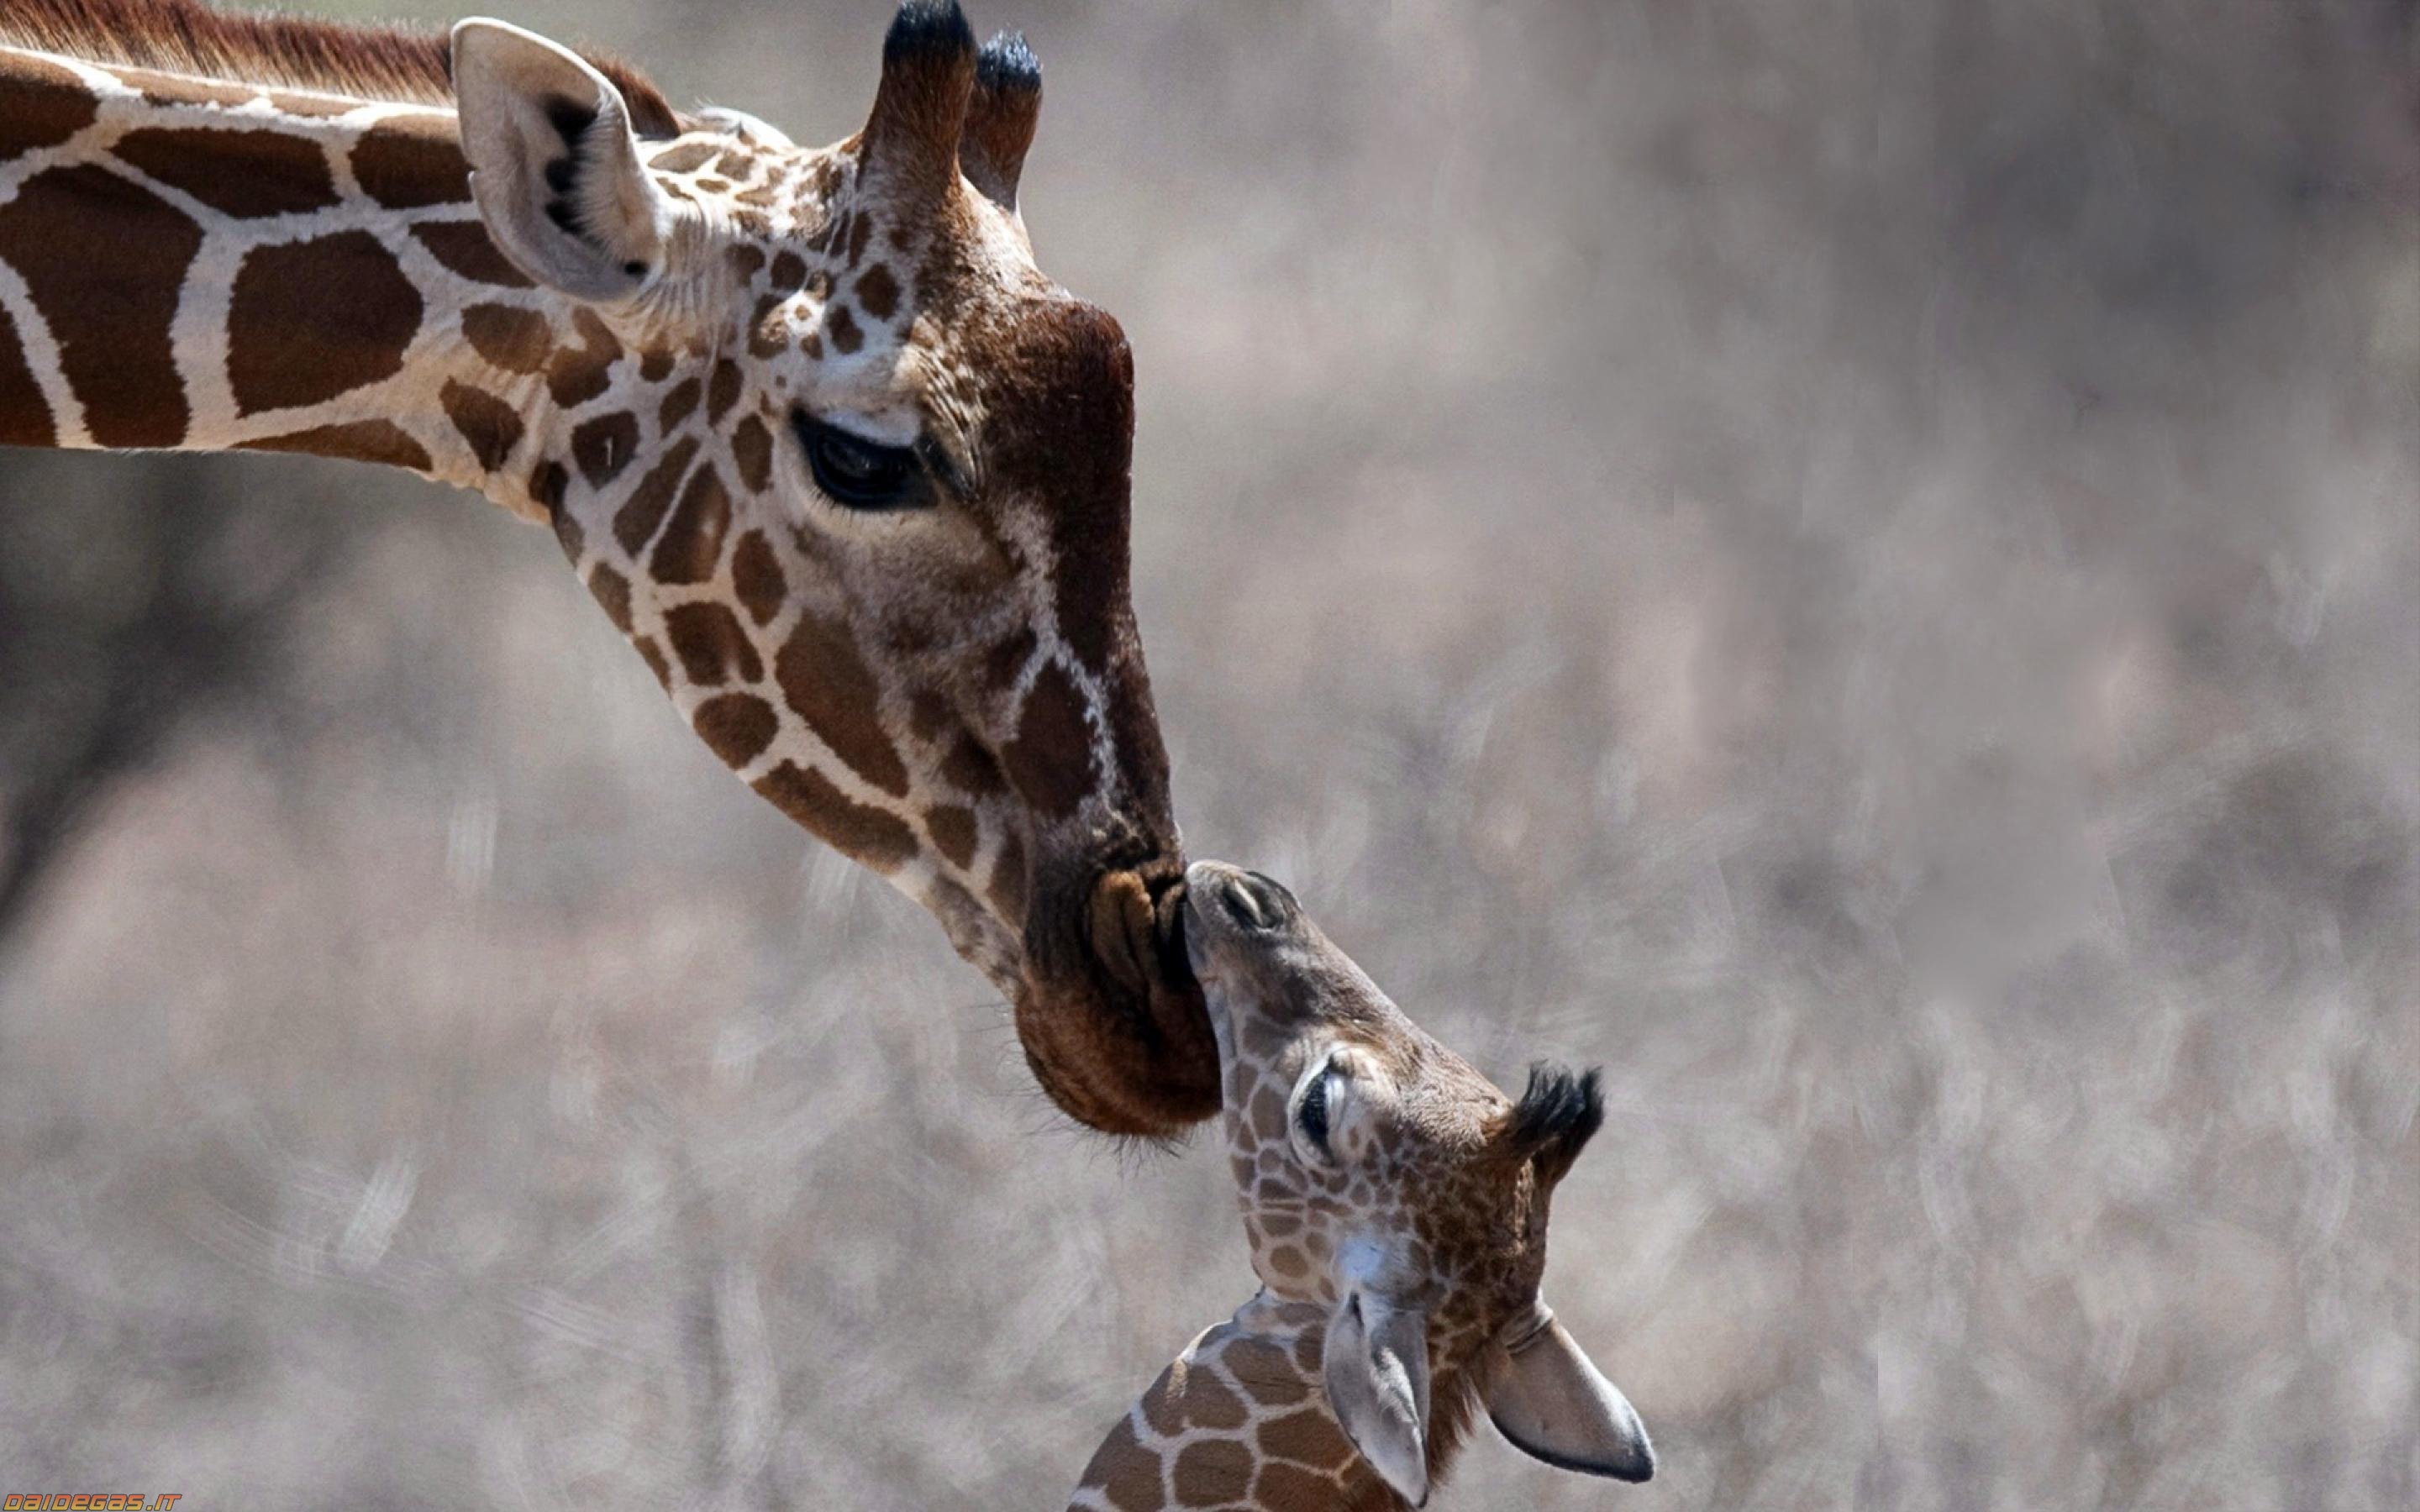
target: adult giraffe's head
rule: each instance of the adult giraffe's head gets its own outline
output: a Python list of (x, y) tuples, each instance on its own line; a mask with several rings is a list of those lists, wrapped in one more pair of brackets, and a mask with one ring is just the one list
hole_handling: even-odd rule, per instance
[(874, 109), (862, 131), (830, 147), (800, 148), (752, 116), (675, 117), (566, 48), (497, 21), (464, 21), (453, 33), (452, 69), (473, 197), (490, 239), (530, 281), (571, 301), (572, 346), (549, 313), (507, 298), (463, 311), (463, 334), (498, 371), (529, 375), (518, 393), (450, 395), (466, 411), (499, 402), (531, 426), (526, 497), (550, 516), (573, 563), (712, 749), (792, 818), (923, 902), (961, 952), (1012, 996), (1027, 1057), (1049, 1095), (1081, 1121), (1109, 1131), (1162, 1134), (1216, 1111), (1216, 1050), (1172, 931), (1182, 864), (1163, 748), (1127, 593), (1132, 364), (1118, 324), (1037, 270), (1016, 200), (1040, 100), (1039, 66), (1014, 36), (978, 49), (955, 3), (909, 0), (889, 28)]

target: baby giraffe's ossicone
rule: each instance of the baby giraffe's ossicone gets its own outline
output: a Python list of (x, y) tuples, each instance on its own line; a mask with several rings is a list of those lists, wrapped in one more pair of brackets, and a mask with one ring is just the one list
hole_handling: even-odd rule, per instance
[(1199, 1335), (1108, 1436), (1069, 1504), (1137, 1512), (1158, 1508), (1375, 1509), (1423, 1505), (1480, 1404), (1515, 1447), (1560, 1468), (1636, 1482), (1652, 1476), (1653, 1452), (1639, 1416), (1556, 1319), (1540, 1296), (1550, 1195), (1603, 1120), (1596, 1076), (1538, 1067), (1517, 1102), (1415, 1025), (1309, 919), (1287, 889), (1260, 874), (1204, 861), (1187, 872), (1186, 944), (1216, 1031), (1233, 1167), (1261, 1290), (1232, 1318)]

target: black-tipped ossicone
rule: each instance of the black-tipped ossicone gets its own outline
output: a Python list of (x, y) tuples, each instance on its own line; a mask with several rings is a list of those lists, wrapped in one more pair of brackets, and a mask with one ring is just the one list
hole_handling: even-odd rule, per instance
[(1576, 1075), (1566, 1067), (1541, 1061), (1530, 1066), (1528, 1085), (1512, 1109), (1506, 1136), (1515, 1153), (1535, 1163), (1542, 1180), (1550, 1183), (1559, 1180), (1605, 1121), (1600, 1070), (1593, 1068)]
[(881, 81), (863, 135), (865, 170), (910, 214), (917, 204), (945, 195), (956, 182), (958, 146), (973, 88), (975, 48), (972, 33), (955, 0), (908, 0), (895, 15), (885, 39)]
[(956, 0), (904, 0), (886, 34), (883, 55), (886, 71), (896, 63), (931, 56), (966, 57), (976, 52), (972, 30)]
[(1019, 33), (1002, 31), (984, 46), (977, 58), (975, 85), (959, 147), (960, 168), (971, 184), (1003, 209), (1015, 213), (1023, 162), (1036, 130), (1042, 92), (1041, 65)]
[(977, 80), (979, 87), (989, 90), (1011, 91), (1039, 91), (1042, 85), (1041, 65), (1020, 32), (1003, 30), (984, 45), (977, 57)]

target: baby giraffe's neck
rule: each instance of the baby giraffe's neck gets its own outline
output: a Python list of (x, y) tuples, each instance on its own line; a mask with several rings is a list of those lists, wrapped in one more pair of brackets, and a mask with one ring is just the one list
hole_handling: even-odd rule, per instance
[(1403, 1504), (1356, 1451), (1330, 1409), (1323, 1381), (1321, 1350), (1328, 1309), (1317, 1304), (1281, 1302), (1264, 1290), (1225, 1321), (1201, 1334), (1111, 1430), (1088, 1466), (1068, 1507), (1094, 1512), (1141, 1512), (1189, 1507), (1249, 1507), (1267, 1512), (1382, 1512)]

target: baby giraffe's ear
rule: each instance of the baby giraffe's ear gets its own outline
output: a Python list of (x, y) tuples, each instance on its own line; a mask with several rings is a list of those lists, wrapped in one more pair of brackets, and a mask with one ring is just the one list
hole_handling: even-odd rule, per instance
[(1330, 1406), (1354, 1445), (1392, 1489), (1413, 1507), (1424, 1505), (1428, 1490), (1427, 1444), (1430, 1407), (1425, 1313), (1393, 1307), (1368, 1291), (1357, 1289), (1336, 1306), (1324, 1340), (1324, 1380)]
[(1647, 1482), (1654, 1473), (1654, 1453), (1642, 1421), (1624, 1395), (1601, 1373), (1541, 1301), (1522, 1332), (1506, 1345), (1512, 1363), (1489, 1394), (1487, 1403), (1492, 1421), (1510, 1443), (1534, 1458), (1559, 1468), (1633, 1482)]
[(486, 227), (501, 251), (529, 277), (576, 298), (599, 302), (628, 298), (659, 270), (674, 207), (642, 163), (628, 102), (619, 89), (590, 63), (552, 41), (501, 21), (474, 18), (458, 23), (452, 31), (452, 71), (472, 191)]

